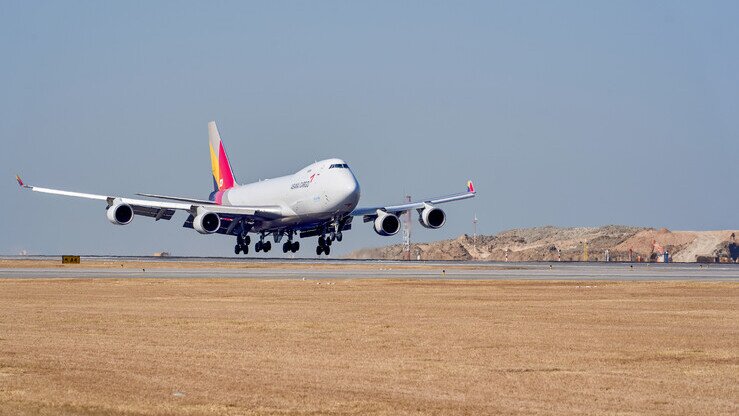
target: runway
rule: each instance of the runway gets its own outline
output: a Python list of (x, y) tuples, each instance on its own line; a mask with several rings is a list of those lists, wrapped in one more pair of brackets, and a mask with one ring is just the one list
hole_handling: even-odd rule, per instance
[[(218, 259), (201, 258), (174, 259), (97, 257), (92, 259), (83, 259), (83, 263), (88, 261), (101, 262), (120, 262), (127, 267), (99, 266), (78, 267), (73, 265), (61, 267), (14, 267), (0, 268), (0, 278), (117, 278), (159, 278), (163, 279), (190, 278), (299, 279), (437, 279), (463, 280), (602, 280), (625, 281), (664, 281), (685, 280), (708, 281), (739, 281), (739, 264), (666, 264), (624, 263), (512, 263), (434, 262), (366, 261), (344, 260), (296, 260), (274, 259), (247, 260), (231, 258)], [(129, 267), (132, 262), (141, 263), (141, 268)], [(239, 263), (244, 264), (244, 268), (239, 268)]]

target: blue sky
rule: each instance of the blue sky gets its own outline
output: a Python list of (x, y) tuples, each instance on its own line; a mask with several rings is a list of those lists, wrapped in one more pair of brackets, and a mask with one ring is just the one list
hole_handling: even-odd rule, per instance
[[(738, 2), (263, 2), (3, 2), (0, 17), (0, 80), (1, 193), (4, 201), (0, 221), (0, 254), (35, 253), (145, 254), (165, 250), (178, 254), (231, 255), (231, 238), (204, 236), (181, 228), (183, 213), (166, 223), (139, 217), (127, 228), (107, 223), (103, 204), (20, 192), (12, 178), (19, 172), (29, 184), (124, 196), (143, 191), (205, 198), (211, 190), (206, 122), (216, 119), (238, 179), (243, 182), (287, 174), (315, 160), (338, 156), (348, 161), (362, 183), (362, 205), (400, 201), (406, 192), (418, 198), (462, 190), (468, 177), (474, 179), (480, 195), (476, 199), (446, 206), (450, 219), (441, 231), (413, 230), (415, 240), (435, 240), (471, 233), (473, 212), (479, 216), (479, 232), (491, 234), (506, 229), (541, 225), (590, 226), (616, 223), (682, 229), (737, 228), (739, 136), (739, 56), (737, 52), (739, 6)], [(342, 243), (338, 255), (352, 249), (400, 242), (401, 237), (382, 238), (360, 223)]]

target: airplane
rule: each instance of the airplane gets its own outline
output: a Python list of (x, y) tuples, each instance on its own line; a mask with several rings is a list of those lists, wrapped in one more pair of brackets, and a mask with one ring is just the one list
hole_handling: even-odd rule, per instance
[(116, 225), (128, 225), (136, 216), (153, 217), (155, 221), (171, 219), (177, 210), (190, 214), (182, 227), (191, 228), (201, 234), (220, 234), (236, 236), (235, 254), (248, 254), (251, 241), (250, 232), (260, 237), (253, 247), (256, 252), (269, 252), (272, 247), (269, 235), (277, 245), (284, 239), (282, 253), (297, 252), (301, 244), (295, 239), (318, 236), (316, 255), (329, 255), (333, 241), (342, 242), (343, 232), (351, 229), (353, 217), (362, 217), (364, 222), (371, 222), (375, 232), (382, 236), (394, 236), (401, 228), (399, 216), (408, 211), (417, 210), (421, 225), (430, 229), (438, 229), (446, 223), (446, 213), (435, 205), (471, 198), (477, 195), (473, 183), (468, 180), (465, 192), (396, 205), (357, 208), (360, 197), (360, 187), (356, 177), (345, 161), (337, 158), (323, 160), (309, 165), (293, 174), (242, 185), (236, 182), (232, 168), (215, 122), (210, 121), (208, 127), (213, 189), (207, 200), (191, 198), (142, 193), (136, 195), (151, 199), (140, 199), (66, 191), (27, 185), (16, 175), (16, 180), (21, 188), (41, 193), (106, 201), (107, 220)]

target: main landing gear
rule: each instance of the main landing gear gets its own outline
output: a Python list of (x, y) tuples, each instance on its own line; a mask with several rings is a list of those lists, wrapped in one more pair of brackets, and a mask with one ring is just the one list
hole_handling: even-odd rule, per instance
[(255, 251), (258, 252), (262, 251), (266, 253), (270, 251), (271, 249), (271, 242), (269, 241), (263, 241), (263, 235), (262, 238), (255, 245)]
[(290, 241), (286, 241), (283, 245), (282, 249), (284, 254), (285, 253), (290, 252), (294, 253), (298, 251), (300, 247), (300, 243), (297, 241), (294, 242)]
[[(300, 243), (297, 241), (293, 241), (294, 231), (290, 230), (277, 234), (278, 233), (273, 233), (275, 244), (278, 244), (283, 237), (287, 236), (287, 241), (283, 243), (282, 248), (284, 254), (289, 252), (296, 253), (300, 247)], [(234, 248), (235, 254), (243, 253), (248, 255), (251, 238), (245, 234), (243, 235), (237, 235), (237, 243)], [(264, 232), (260, 234), (259, 241), (255, 242), (254, 248), (255, 252), (269, 252), (272, 247), (272, 243), (269, 241), (265, 241), (265, 237), (270, 233)]]
[(275, 237), (275, 242), (278, 243), (283, 236), (287, 236), (287, 241), (283, 244), (282, 249), (283, 253), (291, 252), (294, 253), (298, 251), (300, 247), (299, 241), (293, 241), (295, 233), (293, 230), (287, 230), (282, 232), (282, 233)]
[(250, 242), (251, 239), (248, 235), (244, 236), (238, 235), (237, 238), (237, 243), (235, 246), (234, 250), (235, 254), (239, 255), (241, 251), (245, 254), (248, 254)]

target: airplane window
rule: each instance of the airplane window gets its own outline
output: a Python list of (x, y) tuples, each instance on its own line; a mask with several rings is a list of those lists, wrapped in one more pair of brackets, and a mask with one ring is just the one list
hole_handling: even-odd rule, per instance
[(348, 165), (346, 164), (334, 164), (330, 165), (329, 169), (338, 168), (347, 168), (348, 170)]

